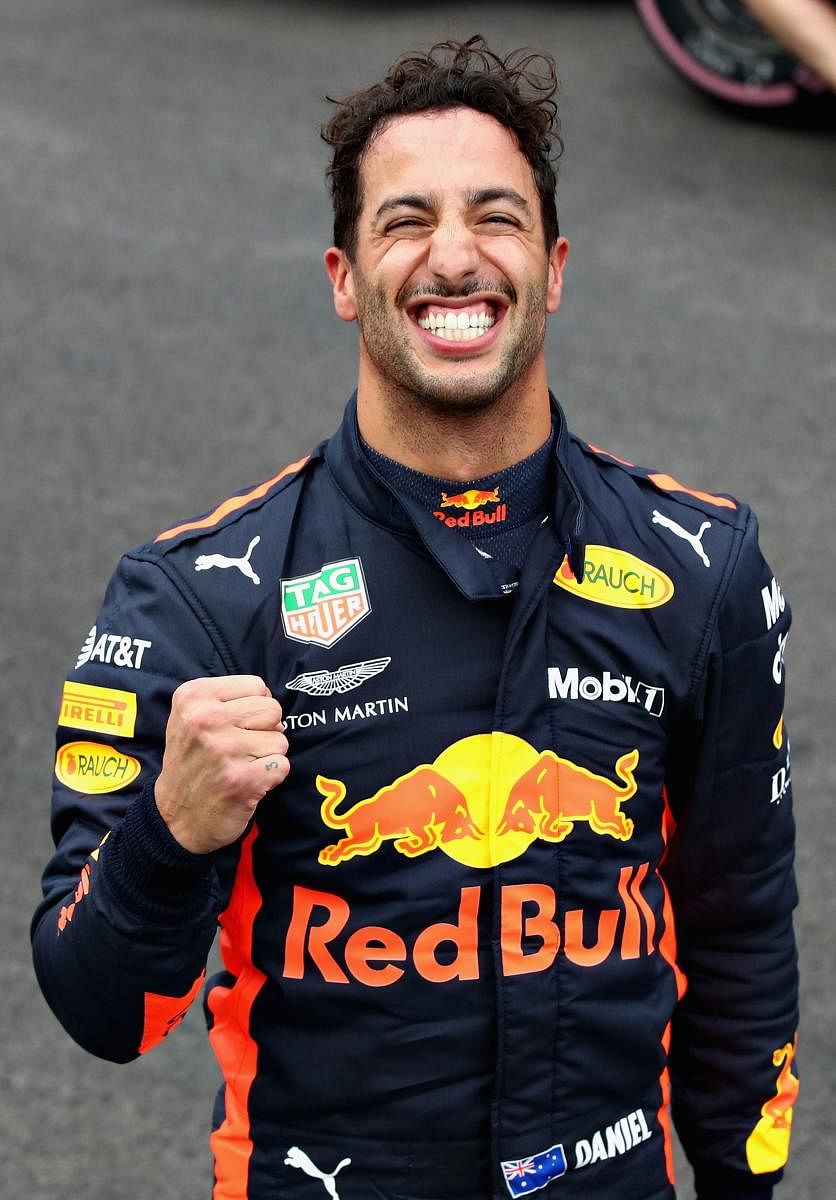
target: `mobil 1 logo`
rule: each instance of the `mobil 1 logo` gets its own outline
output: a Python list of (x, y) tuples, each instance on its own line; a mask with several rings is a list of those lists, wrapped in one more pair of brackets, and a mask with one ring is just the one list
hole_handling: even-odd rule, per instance
[(631, 675), (616, 675), (607, 670), (599, 674), (581, 674), (581, 668), (575, 667), (548, 666), (547, 677), (549, 697), (554, 700), (584, 700), (637, 705), (654, 717), (660, 717), (664, 711), (665, 701), (664, 687), (634, 680)]

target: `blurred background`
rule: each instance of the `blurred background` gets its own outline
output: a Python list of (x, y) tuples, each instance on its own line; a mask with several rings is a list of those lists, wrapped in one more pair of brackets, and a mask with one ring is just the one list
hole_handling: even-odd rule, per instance
[[(165, 1046), (128, 1068), (99, 1063), (71, 1044), (48, 1011), (33, 981), (27, 928), (51, 845), (48, 826), (53, 730), (64, 673), (85, 638), (119, 553), (246, 485), (267, 478), (333, 429), (355, 380), (355, 332), (334, 317), (320, 257), (331, 234), (318, 129), (328, 110), (323, 98), (378, 78), (399, 51), (447, 37), (483, 33), (500, 51), (533, 44), (556, 54), (562, 77), (561, 227), (573, 243), (563, 304), (550, 329), (550, 380), (578, 434), (633, 461), (667, 471), (694, 487), (733, 491), (761, 515), (763, 547), (795, 611), (787, 668), (802, 900), (798, 918), (804, 985), (800, 1062), (802, 1089), (794, 1126), (794, 1158), (780, 1193), (787, 1200), (821, 1200), (834, 1192), (829, 1157), (834, 1098), (834, 812), (836, 702), (830, 672), (834, 648), (834, 386), (836, 382), (836, 139), (831, 131), (719, 106), (675, 74), (651, 45), (629, 0), (462, 2), (454, 6), (262, 0), (0, 0), (0, 363), (3, 719), (0, 724), (4, 845), (1, 1138), (3, 1195), (34, 1200), (77, 1194), (92, 1200), (207, 1200), (212, 1182), (206, 1132), (218, 1078), (197, 1008)], [(689, 1170), (682, 1166), (680, 1196), (692, 1198)]]

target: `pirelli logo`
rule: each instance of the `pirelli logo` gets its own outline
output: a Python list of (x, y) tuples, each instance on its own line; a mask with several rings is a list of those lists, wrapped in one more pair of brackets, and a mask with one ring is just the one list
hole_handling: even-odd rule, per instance
[(137, 698), (135, 693), (92, 685), (82, 684), (65, 681), (58, 724), (68, 728), (116, 735), (129, 738), (133, 737), (137, 712)]

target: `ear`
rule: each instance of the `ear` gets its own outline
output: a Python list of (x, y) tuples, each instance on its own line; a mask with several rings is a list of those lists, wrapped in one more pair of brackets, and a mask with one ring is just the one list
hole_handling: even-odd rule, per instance
[(351, 322), (357, 320), (357, 311), (354, 293), (351, 263), (344, 251), (332, 246), (324, 253), (324, 265), (332, 285), (333, 301), (336, 314), (344, 321)]
[(547, 294), (547, 312), (552, 313), (556, 312), (560, 304), (562, 295), (563, 275), (570, 249), (569, 241), (564, 237), (558, 237), (549, 255)]

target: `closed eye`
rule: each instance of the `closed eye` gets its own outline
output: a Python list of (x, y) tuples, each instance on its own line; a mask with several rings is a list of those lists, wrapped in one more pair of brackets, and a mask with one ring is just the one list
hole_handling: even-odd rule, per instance
[(387, 233), (395, 232), (403, 230), (418, 229), (426, 226), (426, 222), (417, 217), (403, 217), (387, 225), (385, 231)]
[(507, 214), (493, 213), (481, 218), (480, 223), (485, 224), (510, 227), (514, 228), (519, 227), (519, 221), (515, 218)]

